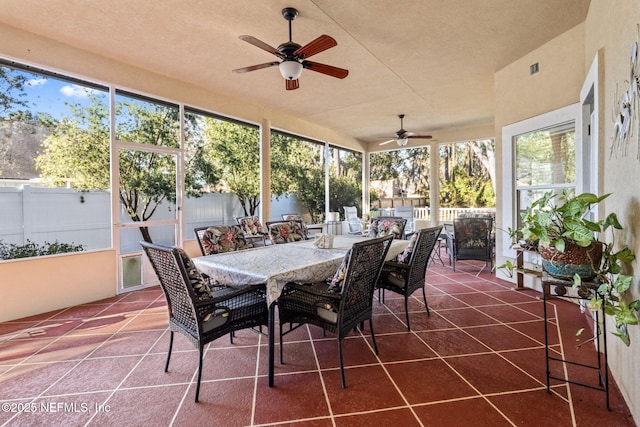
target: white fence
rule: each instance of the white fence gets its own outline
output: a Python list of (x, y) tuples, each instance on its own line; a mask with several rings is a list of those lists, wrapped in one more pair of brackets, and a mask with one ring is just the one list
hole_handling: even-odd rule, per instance
[[(38, 243), (51, 242), (82, 244), (87, 250), (107, 248), (111, 246), (110, 193), (97, 191), (81, 192), (66, 188), (44, 188), (24, 186), (23, 188), (0, 187), (0, 240), (6, 244), (13, 243), (19, 245), (25, 244), (28, 240)], [(228, 224), (235, 223), (235, 216), (243, 216), (243, 210), (235, 194), (221, 193), (208, 193), (199, 198), (186, 198), (185, 203), (185, 225), (184, 236), (188, 239), (193, 238), (193, 229), (198, 226)], [(282, 213), (305, 212), (294, 196), (283, 196), (276, 200), (272, 200), (271, 218), (279, 218)], [(451, 221), (462, 213), (494, 213), (496, 209), (464, 208), (441, 208), (439, 212), (439, 222)], [(121, 252), (139, 251), (140, 232), (136, 229), (125, 229), (121, 235)], [(173, 244), (174, 234), (172, 225), (152, 228), (152, 238), (159, 243)], [(158, 220), (175, 218), (175, 205), (165, 202), (154, 213), (153, 219)], [(414, 219), (431, 220), (429, 207), (414, 207)], [(131, 222), (124, 210), (121, 214), (121, 222)], [(392, 209), (387, 209), (384, 214), (392, 214)]]
[[(0, 240), (4, 243), (22, 245), (29, 240), (36, 243), (53, 242), (81, 244), (88, 250), (110, 248), (111, 242), (110, 193), (97, 191), (82, 192), (65, 188), (40, 188), (25, 186), (22, 188), (0, 187)], [(199, 198), (186, 198), (185, 203), (185, 225), (184, 236), (188, 239), (193, 238), (193, 229), (200, 226), (228, 224), (235, 223), (235, 216), (243, 216), (244, 212), (236, 195), (221, 193), (208, 193)], [(280, 217), (281, 213), (301, 212), (296, 197), (282, 197), (272, 201), (272, 218)], [(127, 252), (139, 250), (140, 232), (136, 229), (126, 229), (122, 231), (121, 250)], [(174, 235), (173, 226), (153, 227), (152, 236), (155, 242), (173, 244)], [(175, 218), (175, 204), (165, 202), (154, 212), (153, 219), (158, 220)], [(120, 213), (122, 222), (132, 222), (124, 211)]]

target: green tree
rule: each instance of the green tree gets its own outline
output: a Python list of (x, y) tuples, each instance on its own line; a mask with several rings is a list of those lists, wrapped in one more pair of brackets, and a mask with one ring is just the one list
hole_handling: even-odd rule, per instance
[(271, 166), (272, 194), (279, 195), (293, 193), (297, 196), (298, 201), (306, 208), (310, 215), (312, 223), (322, 221), (325, 209), (325, 189), (324, 146), (299, 139), (282, 133), (274, 132), (271, 137)]
[(203, 147), (203, 152), (206, 162), (212, 164), (217, 173), (221, 178), (219, 183), (222, 190), (235, 193), (243, 208), (245, 216), (254, 215), (260, 203), (260, 162), (259, 133), (257, 128), (217, 119), (210, 117), (205, 117), (203, 127), (203, 133), (206, 143)]
[(0, 117), (6, 120), (10, 113), (21, 108), (29, 108), (29, 103), (26, 99), (25, 86), (29, 79), (29, 75), (25, 73), (19, 72), (8, 67), (0, 66)]
[[(42, 178), (55, 185), (68, 185), (83, 190), (108, 190), (110, 186), (109, 150), (110, 144), (108, 121), (108, 108), (105, 94), (91, 94), (91, 107), (82, 107), (76, 104), (70, 106), (70, 113), (57, 124), (51, 136), (44, 141), (43, 151), (36, 159), (36, 167), (40, 170)], [(136, 222), (149, 220), (164, 200), (175, 202), (176, 165), (173, 156), (127, 149), (119, 152), (120, 170), (119, 200), (131, 219)], [(118, 102), (116, 109), (118, 138), (131, 142), (174, 147), (178, 146), (176, 127), (178, 120), (178, 109), (132, 101)], [(186, 164), (186, 192), (193, 196), (199, 195), (203, 184), (216, 178), (215, 174), (194, 171), (194, 167), (203, 162), (201, 150), (194, 150), (192, 160)], [(147, 227), (139, 227), (144, 241), (152, 241)]]

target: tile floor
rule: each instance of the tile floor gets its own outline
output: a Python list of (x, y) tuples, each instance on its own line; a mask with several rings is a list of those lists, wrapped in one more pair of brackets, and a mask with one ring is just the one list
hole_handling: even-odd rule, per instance
[[(386, 306), (376, 301), (374, 324), (380, 356), (374, 355), (367, 331), (352, 334), (343, 343), (348, 387), (341, 389), (336, 339), (314, 327), (305, 327), (285, 337), (283, 365), (276, 362), (275, 388), (267, 387), (267, 339), (249, 331), (240, 331), (232, 346), (225, 336), (207, 347), (199, 404), (193, 403), (198, 354), (182, 336), (176, 335), (169, 373), (163, 371), (168, 343), (166, 306), (160, 288), (149, 289), (0, 325), (0, 425), (19, 426), (49, 425), (152, 426), (177, 425), (246, 426), (271, 425), (324, 426), (633, 426), (634, 422), (616, 386), (612, 383), (610, 412), (605, 407), (605, 393), (553, 381), (552, 394), (546, 393), (543, 312), (539, 292), (513, 290), (511, 285), (486, 272), (478, 275), (479, 267), (472, 262), (460, 262), (454, 274), (448, 266), (430, 265), (425, 284), (432, 316), (426, 316), (419, 292), (410, 301), (412, 332), (405, 331), (403, 299), (387, 292)], [(552, 352), (569, 358), (590, 363), (597, 359), (592, 344), (576, 348), (575, 330), (589, 325), (575, 304), (556, 300), (550, 303)], [(593, 372), (569, 366), (571, 379), (598, 384)], [(552, 366), (553, 373), (562, 374), (562, 367)]]

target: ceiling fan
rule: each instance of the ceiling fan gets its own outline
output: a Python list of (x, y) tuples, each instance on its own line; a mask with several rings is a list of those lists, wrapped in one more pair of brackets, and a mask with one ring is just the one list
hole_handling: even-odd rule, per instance
[(303, 46), (292, 41), (292, 21), (298, 16), (298, 11), (294, 8), (289, 7), (282, 10), (282, 15), (289, 23), (289, 41), (280, 44), (276, 49), (252, 36), (246, 35), (239, 36), (240, 39), (266, 51), (273, 54), (281, 60), (281, 62), (275, 61), (241, 68), (232, 70), (237, 73), (244, 73), (269, 67), (278, 66), (281, 74), (286, 82), (286, 90), (294, 90), (299, 88), (299, 84), (298, 80), (303, 68), (334, 77), (342, 79), (348, 76), (348, 70), (328, 65), (306, 60), (307, 58), (333, 47), (337, 46), (337, 42), (331, 37), (327, 35), (321, 35), (314, 40)]
[(433, 137), (430, 135), (417, 135), (411, 132), (404, 130), (403, 125), (403, 120), (405, 116), (404, 114), (397, 115), (399, 116), (401, 123), (400, 130), (397, 131), (394, 138), (381, 143), (379, 144), (384, 145), (395, 141), (399, 146), (404, 146), (408, 143), (408, 139), (412, 138), (415, 139), (430, 139)]

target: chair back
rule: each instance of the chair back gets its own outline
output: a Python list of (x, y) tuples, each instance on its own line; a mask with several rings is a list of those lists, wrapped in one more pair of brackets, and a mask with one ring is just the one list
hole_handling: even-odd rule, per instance
[(430, 257), (442, 230), (442, 225), (436, 227), (421, 229), (416, 232), (417, 237), (408, 263), (410, 267), (407, 275), (406, 286), (409, 293), (424, 286), (426, 271)]
[(382, 237), (391, 234), (397, 239), (402, 239), (407, 220), (403, 218), (392, 216), (379, 216), (379, 217), (372, 219), (368, 232), (368, 237)]
[(389, 235), (381, 238), (372, 239), (357, 243), (352, 246), (351, 253), (346, 269), (346, 273), (342, 287), (341, 302), (338, 314), (338, 334), (340, 339), (347, 335), (357, 324), (369, 318), (372, 314), (373, 294), (393, 236)]
[(454, 255), (457, 260), (477, 260), (489, 262), (492, 261), (492, 241), (491, 234), (494, 220), (490, 217), (469, 217), (467, 218), (456, 218), (453, 222), (453, 247)]
[(345, 219), (348, 225), (350, 234), (358, 234), (362, 233), (362, 225), (360, 219), (357, 215), (357, 208), (354, 206), (344, 206)]
[(258, 216), (247, 216), (245, 217), (237, 217), (236, 220), (238, 224), (244, 233), (248, 237), (260, 237), (267, 233), (266, 232), (261, 223)]
[(414, 206), (398, 206), (394, 208), (394, 213), (396, 217), (403, 218), (407, 220), (404, 232), (406, 234), (410, 233), (414, 231), (414, 216), (413, 218), (414, 210)]
[[(176, 325), (194, 342), (198, 342), (201, 335), (202, 325), (196, 314), (195, 303), (198, 299), (193, 288), (190, 284), (191, 280), (188, 273), (188, 268), (185, 264), (185, 257), (190, 260), (181, 249), (144, 242), (140, 243), (150, 262), (160, 282), (161, 287), (166, 298), (170, 324)], [(194, 275), (194, 281), (198, 277)], [(204, 287), (204, 281), (200, 275)]]
[(304, 231), (302, 221), (294, 220), (289, 221), (268, 221), (266, 224), (268, 228), (271, 241), (275, 244), (289, 243), (306, 239), (307, 237)]
[(295, 213), (293, 214), (282, 214), (281, 216), (284, 221), (296, 221), (301, 228), (302, 231), (305, 239), (307, 239), (309, 234), (309, 231), (306, 224), (301, 215)]
[(200, 248), (203, 255), (210, 255), (219, 253), (236, 251), (248, 248), (245, 238), (245, 234), (239, 226), (235, 225), (226, 225), (224, 226), (212, 226), (200, 227), (193, 229), (195, 234)]

